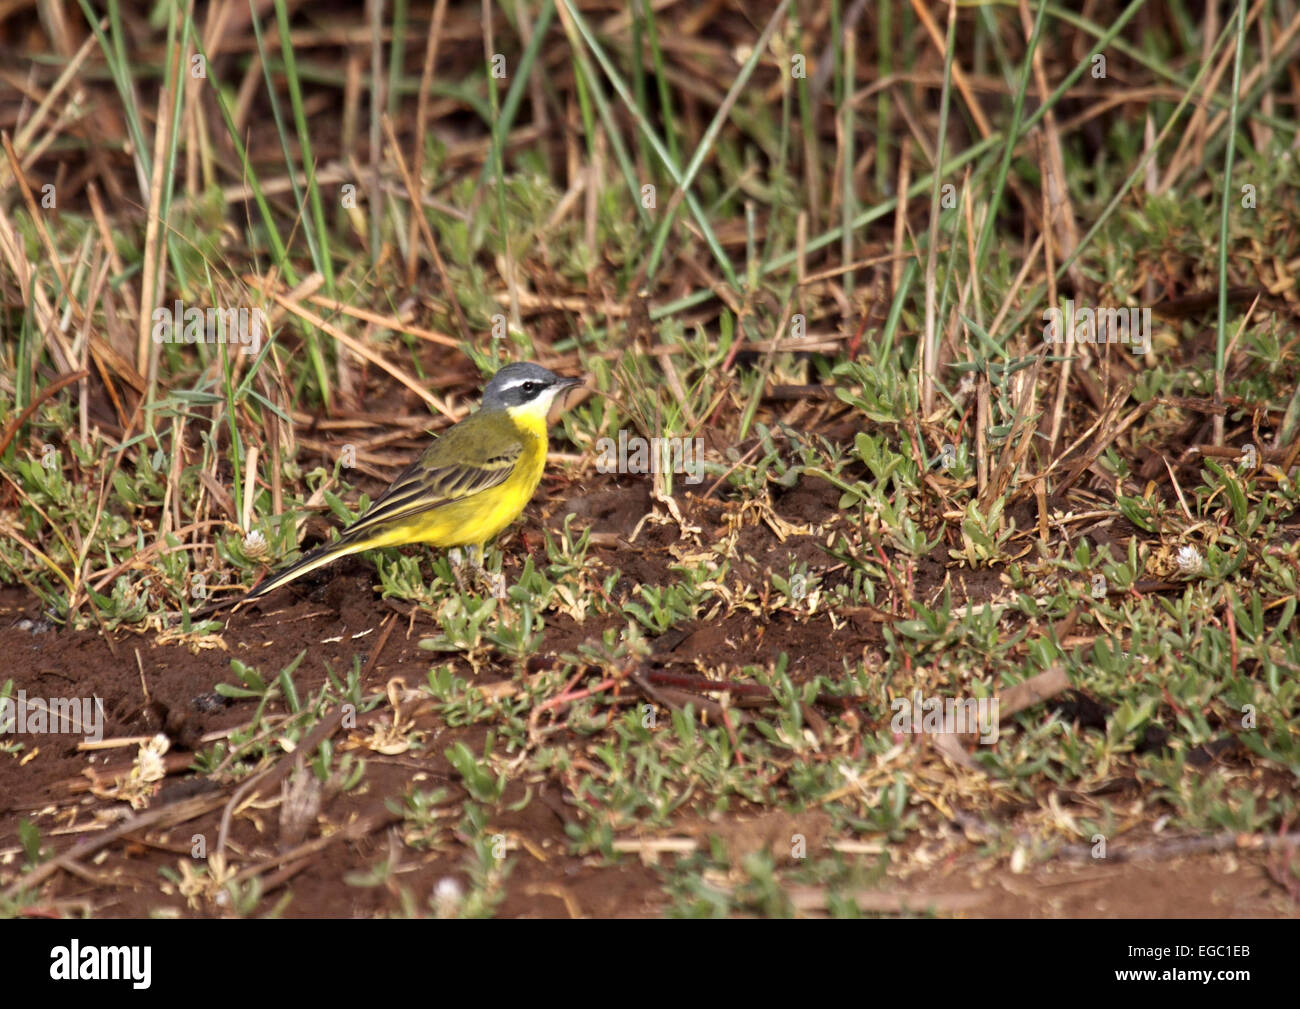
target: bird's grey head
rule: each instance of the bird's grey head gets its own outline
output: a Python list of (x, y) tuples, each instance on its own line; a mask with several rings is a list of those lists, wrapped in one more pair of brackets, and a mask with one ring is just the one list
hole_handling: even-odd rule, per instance
[(521, 362), (508, 364), (501, 368), (484, 389), (481, 409), (486, 411), (522, 407), (530, 403), (539, 408), (549, 408), (551, 402), (557, 393), (574, 385), (581, 384), (579, 380), (557, 375), (545, 368), (533, 363)]

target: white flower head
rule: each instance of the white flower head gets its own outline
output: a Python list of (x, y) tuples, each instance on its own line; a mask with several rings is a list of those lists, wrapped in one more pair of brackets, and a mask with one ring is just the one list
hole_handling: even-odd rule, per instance
[(1189, 576), (1197, 574), (1201, 571), (1203, 564), (1202, 556), (1195, 546), (1186, 545), (1178, 549), (1175, 560), (1181, 573)]
[(456, 878), (448, 876), (438, 880), (434, 887), (432, 895), (432, 901), (435, 913), (439, 918), (449, 918), (456, 915), (465, 897), (463, 887)]
[(255, 559), (260, 557), (267, 552), (268, 546), (265, 536), (258, 530), (252, 530), (246, 534), (243, 543), (243, 550), (248, 557)]

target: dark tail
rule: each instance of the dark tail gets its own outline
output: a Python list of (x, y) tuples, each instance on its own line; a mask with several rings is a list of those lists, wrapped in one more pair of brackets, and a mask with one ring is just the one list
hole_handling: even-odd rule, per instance
[(370, 548), (373, 544), (372, 537), (350, 537), (345, 533), (339, 540), (317, 547), (283, 570), (267, 579), (238, 599), (211, 603), (191, 613), (191, 618), (199, 618), (216, 611), (233, 606), (239, 606), (263, 597), (278, 588), (335, 560)]

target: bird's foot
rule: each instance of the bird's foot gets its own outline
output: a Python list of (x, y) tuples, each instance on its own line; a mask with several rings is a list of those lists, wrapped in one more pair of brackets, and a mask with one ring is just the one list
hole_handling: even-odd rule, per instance
[(499, 572), (490, 572), (481, 569), (480, 574), (485, 585), (494, 597), (499, 601), (503, 602), (507, 599), (506, 592), (506, 581), (503, 575)]
[(481, 548), (474, 546), (466, 546), (463, 553), (460, 548), (452, 548), (449, 552), (453, 573), (459, 589), (463, 594), (467, 591), (463, 574), (463, 566), (468, 566), (478, 582), (497, 599), (503, 602), (506, 598), (506, 580), (501, 573), (488, 571), (482, 563)]
[(467, 594), (468, 590), (463, 572), (465, 561), (460, 548), (451, 548), (448, 552), (448, 557), (452, 573), (458, 590), (461, 595)]
[(477, 547), (468, 547), (469, 563), (476, 576), (487, 590), (498, 600), (504, 602), (506, 598), (506, 580), (500, 572), (492, 572), (487, 570), (482, 563), (482, 549)]

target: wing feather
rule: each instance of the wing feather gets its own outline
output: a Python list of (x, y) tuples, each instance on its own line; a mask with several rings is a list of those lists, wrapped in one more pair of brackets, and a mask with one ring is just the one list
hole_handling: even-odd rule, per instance
[(452, 501), (460, 500), (500, 485), (508, 479), (523, 448), (522, 444), (516, 444), (486, 460), (430, 467), (432, 452), (428, 452), (397, 478), (394, 483), (342, 534), (349, 538), (362, 536), (380, 526), (428, 512)]

